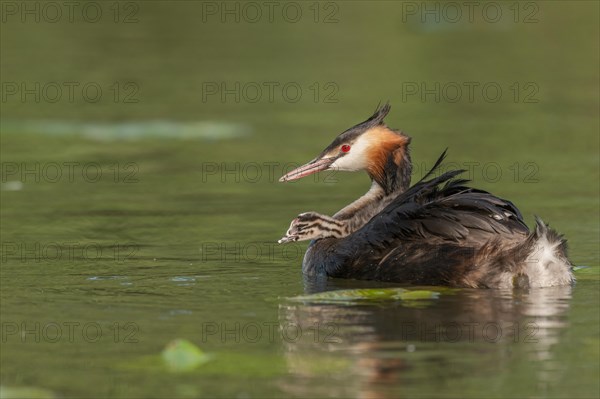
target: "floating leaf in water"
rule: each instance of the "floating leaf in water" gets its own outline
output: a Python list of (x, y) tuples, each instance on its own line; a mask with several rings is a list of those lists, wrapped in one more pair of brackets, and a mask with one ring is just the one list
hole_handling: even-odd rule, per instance
[[(279, 354), (269, 354), (252, 352), (248, 353), (237, 350), (222, 350), (216, 355), (204, 353), (193, 344), (186, 341), (186, 344), (178, 344), (174, 341), (159, 355), (147, 355), (132, 359), (126, 359), (114, 366), (120, 370), (149, 373), (160, 375), (166, 371), (177, 372), (188, 372), (200, 375), (205, 375), (235, 378), (245, 377), (250, 378), (270, 378), (286, 374), (287, 370), (285, 362)], [(196, 353), (195, 358), (201, 357), (202, 361), (188, 369), (181, 369), (181, 367), (171, 368), (169, 361), (178, 364), (178, 351), (189, 344), (192, 348), (191, 353)], [(165, 360), (166, 357), (174, 360)], [(191, 352), (184, 349), (183, 352)], [(167, 351), (172, 352), (167, 355)]]
[(343, 290), (330, 291), (309, 295), (295, 297), (290, 299), (294, 301), (326, 303), (346, 303), (392, 301), (408, 301), (428, 299), (434, 299), (439, 297), (439, 293), (434, 291), (426, 290), (409, 290), (401, 288), (378, 288), (374, 289), (365, 289)]
[(12, 387), (0, 386), (0, 399), (49, 399), (57, 397), (51, 392), (45, 389), (38, 388), (34, 387)]
[(162, 353), (162, 358), (169, 371), (178, 372), (184, 372), (191, 371), (210, 360), (210, 356), (206, 354), (195, 345), (187, 340), (181, 339), (176, 339), (168, 344)]

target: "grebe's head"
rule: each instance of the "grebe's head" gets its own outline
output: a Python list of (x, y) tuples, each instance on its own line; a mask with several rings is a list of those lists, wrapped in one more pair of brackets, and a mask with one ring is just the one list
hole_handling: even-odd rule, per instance
[(407, 147), (411, 138), (399, 131), (390, 129), (383, 120), (389, 112), (391, 107), (388, 103), (376, 110), (374, 114), (364, 122), (358, 124), (342, 133), (314, 159), (306, 164), (295, 169), (280, 178), (280, 182), (292, 181), (325, 170), (355, 171), (366, 170), (373, 180), (377, 181), (381, 186), (385, 185), (386, 173), (392, 168), (394, 176), (398, 167), (407, 161), (410, 166)]

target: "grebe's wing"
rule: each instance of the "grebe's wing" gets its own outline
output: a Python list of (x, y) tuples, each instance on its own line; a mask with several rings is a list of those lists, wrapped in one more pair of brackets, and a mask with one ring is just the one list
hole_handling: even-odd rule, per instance
[(452, 242), (467, 246), (480, 246), (497, 237), (519, 239), (527, 235), (529, 231), (518, 209), (509, 201), (497, 197), (485, 191), (464, 186), (469, 181), (455, 178), (464, 170), (452, 170), (430, 180), (422, 180), (394, 199), (384, 210), (374, 217), (364, 226), (353, 234), (352, 241), (366, 240), (371, 246), (388, 246), (390, 241), (399, 239), (404, 241), (424, 240), (430, 244)]

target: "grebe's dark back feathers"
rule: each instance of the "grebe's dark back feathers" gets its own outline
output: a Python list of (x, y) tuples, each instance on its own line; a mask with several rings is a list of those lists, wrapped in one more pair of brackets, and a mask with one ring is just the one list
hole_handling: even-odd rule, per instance
[[(465, 179), (454, 179), (465, 170), (452, 170), (429, 180), (422, 179), (392, 201), (387, 207), (353, 235), (351, 242), (356, 243), (366, 239), (372, 245), (389, 245), (390, 239), (409, 241), (426, 240), (431, 243), (451, 242), (465, 245), (482, 244), (501, 235), (513, 237), (526, 236), (529, 231), (519, 211), (511, 202), (497, 197), (485, 191), (472, 188), (465, 185), (469, 181)], [(444, 152), (435, 166), (426, 176), (430, 176), (443, 160)]]

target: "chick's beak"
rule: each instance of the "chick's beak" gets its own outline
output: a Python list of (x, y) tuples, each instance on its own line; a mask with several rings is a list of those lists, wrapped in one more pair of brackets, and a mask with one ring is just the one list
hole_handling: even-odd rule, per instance
[(338, 157), (331, 157), (327, 158), (318, 158), (303, 165), (293, 170), (280, 178), (279, 182), (293, 181), (312, 174), (322, 171), (327, 170), (335, 161)]

